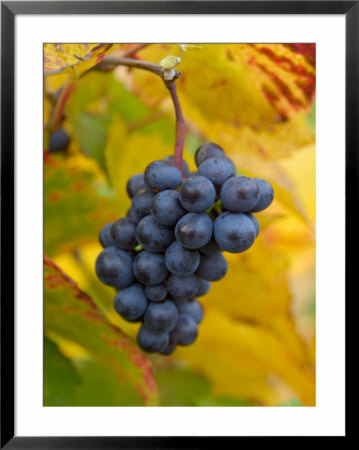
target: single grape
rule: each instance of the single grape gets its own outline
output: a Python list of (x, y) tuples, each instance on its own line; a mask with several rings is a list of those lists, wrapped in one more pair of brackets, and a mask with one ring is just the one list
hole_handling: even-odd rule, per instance
[(173, 240), (173, 230), (170, 228), (157, 222), (155, 218), (151, 215), (148, 215), (141, 220), (137, 226), (136, 233), (138, 242), (147, 250), (154, 253), (160, 253), (164, 251)]
[(151, 203), (151, 213), (156, 220), (162, 224), (168, 226), (175, 225), (179, 219), (187, 213), (187, 212), (183, 207), (180, 201), (178, 192), (174, 190), (165, 190), (156, 194)]
[(210, 241), (204, 246), (199, 249), (202, 254), (207, 255), (212, 255), (218, 253), (222, 251), (220, 247), (218, 245), (213, 237), (212, 237)]
[(169, 355), (173, 353), (177, 347), (175, 343), (173, 343), (170, 341), (166, 348), (164, 350), (160, 351), (160, 354), (165, 355)]
[(63, 128), (59, 128), (58, 130), (51, 133), (49, 141), (48, 151), (49, 153), (53, 153), (65, 151), (68, 149), (70, 142), (70, 138)]
[(265, 209), (272, 203), (274, 196), (274, 192), (272, 186), (267, 181), (260, 178), (253, 178), (253, 179), (258, 187), (259, 191), (259, 198), (257, 202), (248, 212), (252, 213), (261, 211)]
[(201, 278), (199, 278), (199, 286), (198, 290), (196, 294), (196, 297), (200, 297), (203, 296), (208, 293), (209, 290), (211, 285), (210, 281), (205, 280)]
[(203, 308), (201, 304), (195, 299), (191, 299), (193, 300), (188, 300), (188, 301), (179, 306), (178, 311), (179, 314), (184, 314), (189, 316), (193, 318), (196, 322), (198, 324), (202, 321), (203, 317)]
[(258, 221), (256, 217), (252, 214), (246, 214), (247, 216), (252, 222), (254, 226), (256, 233), (256, 238), (258, 235), (260, 230), (260, 226)]
[(121, 218), (114, 222), (111, 228), (111, 236), (114, 242), (115, 242), (115, 246), (121, 249), (129, 251), (133, 249), (137, 245), (136, 234), (136, 228), (137, 224), (136, 220), (126, 217), (125, 218)]
[(201, 164), (198, 170), (198, 174), (207, 178), (212, 182), (215, 188), (217, 193), (219, 193), (222, 186), (227, 179), (235, 175), (236, 171), (235, 167), (233, 163), (230, 159), (226, 158), (220, 158), (216, 157), (207, 159)]
[(225, 157), (225, 153), (224, 151), (221, 147), (216, 144), (209, 142), (207, 142), (203, 144), (196, 150), (195, 157), (195, 162), (197, 167), (198, 167), (207, 159), (215, 157)]
[(170, 162), (162, 160), (158, 160), (160, 161), (155, 161), (149, 164), (146, 169), (144, 175), (145, 184), (149, 187), (153, 189), (163, 190), (170, 189), (176, 189), (180, 184), (182, 179), (182, 175), (179, 169)]
[(113, 223), (114, 222), (111, 222), (107, 224), (101, 229), (99, 236), (99, 240), (101, 244), (104, 248), (108, 247), (115, 246), (115, 243), (111, 235), (111, 227)]
[[(182, 161), (182, 172), (184, 177), (186, 177), (186, 178), (190, 176), (189, 168), (187, 163), (183, 158)], [(167, 156), (167, 157), (163, 159), (169, 162), (174, 165), (174, 157), (172, 156)]]
[(126, 320), (132, 322), (139, 321), (145, 312), (148, 304), (143, 288), (140, 284), (137, 283), (130, 286), (120, 290), (117, 293), (114, 300), (114, 307), (118, 314), (122, 316)]
[(132, 199), (132, 204), (131, 209), (133, 217), (134, 216), (139, 220), (140, 220), (144, 217), (150, 214), (150, 208), (151, 202), (155, 194), (148, 190), (147, 191), (143, 191), (136, 193)]
[(131, 256), (125, 251), (112, 247), (106, 247), (99, 255), (96, 261), (95, 270), (98, 277), (104, 284), (120, 289), (128, 286), (133, 283), (134, 279), (133, 266), (133, 262)]
[(170, 336), (171, 341), (176, 344), (184, 346), (192, 344), (196, 340), (198, 333), (198, 326), (195, 320), (190, 316), (186, 314), (179, 314), (175, 328), (171, 331)]
[(213, 223), (209, 216), (205, 213), (188, 213), (179, 220), (175, 228), (175, 235), (177, 240), (185, 247), (191, 249), (197, 249), (202, 247), (210, 241), (213, 233)]
[(175, 241), (168, 247), (165, 253), (165, 262), (168, 270), (173, 274), (180, 276), (185, 276), (190, 275), (195, 272), (200, 262), (200, 253), (196, 250), (191, 250), (184, 247), (178, 242)]
[(137, 338), (138, 343), (142, 349), (148, 352), (159, 352), (164, 351), (167, 347), (169, 343), (169, 332), (156, 332), (149, 330), (143, 324), (139, 331)]
[(168, 274), (168, 271), (165, 264), (164, 255), (162, 254), (154, 253), (144, 250), (139, 253), (136, 257), (133, 264), (133, 269), (136, 279), (140, 282), (145, 285), (150, 285), (154, 286), (159, 284), (163, 282), (166, 278)]
[(228, 268), (228, 264), (222, 253), (215, 253), (217, 254), (206, 256), (208, 255), (201, 255), (201, 260), (198, 268), (196, 274), (201, 278), (208, 281), (217, 281), (221, 279), (226, 275)]
[(145, 293), (148, 299), (153, 302), (160, 302), (164, 300), (166, 298), (167, 294), (167, 290), (165, 284), (158, 284), (160, 285), (150, 286), (146, 286), (145, 289)]
[(171, 331), (175, 327), (177, 320), (178, 315), (176, 305), (170, 300), (166, 300), (161, 303), (150, 303), (148, 307), (144, 316), (144, 323), (147, 329), (158, 332)]
[(248, 211), (258, 202), (259, 196), (259, 190), (256, 182), (248, 177), (242, 176), (234, 176), (225, 181), (221, 189), (220, 196), (223, 203), (224, 207), (230, 211), (239, 213)]
[(213, 203), (215, 199), (216, 195), (215, 189), (211, 181), (207, 178), (200, 176), (192, 176), (183, 181), (179, 191), (179, 195), (182, 206), (187, 210), (191, 212), (203, 212), (209, 208)]
[(175, 302), (177, 304), (181, 303), (181, 301), (194, 297), (198, 291), (199, 286), (200, 282), (198, 277), (193, 274), (185, 277), (180, 277), (176, 275), (171, 274), (167, 280), (167, 290), (168, 292)]
[(142, 174), (136, 174), (132, 176), (131, 176), (127, 183), (126, 190), (129, 197), (132, 198), (135, 194), (141, 190), (147, 189), (144, 180), (144, 175)]
[(222, 249), (231, 253), (239, 253), (248, 249), (254, 242), (256, 235), (256, 231), (252, 222), (245, 214), (239, 213), (234, 213), (226, 212), (217, 217), (214, 224), (214, 235), (217, 243)]

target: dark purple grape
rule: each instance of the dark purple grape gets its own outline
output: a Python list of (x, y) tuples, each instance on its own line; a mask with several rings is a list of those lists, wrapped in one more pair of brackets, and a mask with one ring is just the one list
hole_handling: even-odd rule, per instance
[(167, 249), (165, 255), (165, 261), (167, 268), (172, 274), (180, 276), (186, 276), (190, 275), (195, 272), (200, 262), (200, 253), (196, 250), (191, 250), (184, 247), (178, 242), (173, 242)]
[(184, 346), (192, 344), (196, 340), (198, 333), (198, 326), (195, 320), (191, 316), (184, 314), (179, 314), (177, 322), (175, 328), (171, 331), (170, 336), (171, 341), (176, 344)]
[(144, 292), (143, 287), (137, 283), (130, 286), (120, 290), (116, 295), (114, 301), (114, 307), (118, 314), (122, 316), (126, 320), (131, 322), (135, 322), (140, 320), (145, 312), (147, 307), (148, 302)]
[(215, 188), (217, 193), (219, 193), (224, 182), (229, 178), (235, 175), (236, 171), (235, 167), (233, 163), (230, 159), (226, 158), (215, 158), (206, 159), (201, 165), (198, 170), (198, 174), (207, 178), (212, 182)]
[(140, 252), (136, 257), (133, 264), (133, 268), (134, 274), (137, 280), (141, 283), (145, 285), (155, 286), (163, 282), (167, 278), (168, 272), (165, 263), (164, 256), (163, 254), (153, 253), (145, 250)]
[(144, 182), (144, 175), (142, 174), (137, 174), (132, 176), (131, 176), (127, 183), (126, 190), (129, 197), (131, 198), (138, 192), (147, 188)]
[(169, 294), (174, 300), (177, 304), (182, 300), (186, 300), (195, 297), (198, 291), (199, 285), (199, 278), (194, 275), (190, 275), (186, 277), (180, 277), (176, 275), (171, 274), (167, 280), (167, 290)]
[(138, 242), (147, 250), (154, 253), (160, 253), (165, 251), (168, 246), (172, 241), (174, 236), (172, 228), (166, 226), (159, 223), (152, 215), (148, 215), (139, 222), (137, 226), (136, 233)]
[(101, 229), (99, 236), (99, 240), (102, 246), (102, 247), (106, 248), (107, 247), (115, 246), (115, 243), (111, 235), (111, 227), (113, 223), (114, 222), (111, 222), (107, 224)]
[(136, 234), (136, 230), (137, 224), (136, 220), (127, 217), (116, 220), (113, 224), (111, 228), (111, 236), (115, 244), (115, 246), (121, 249), (129, 251), (134, 249), (137, 245)]
[(178, 192), (174, 190), (164, 190), (155, 195), (151, 203), (151, 213), (156, 220), (162, 224), (168, 226), (175, 225), (180, 218), (184, 216), (187, 212), (183, 207), (180, 201)]
[(134, 279), (133, 266), (133, 262), (131, 256), (125, 251), (112, 247), (106, 247), (99, 255), (96, 261), (95, 270), (98, 277), (104, 284), (119, 289), (126, 287), (133, 283)]
[(239, 213), (249, 211), (258, 202), (259, 196), (259, 190), (256, 182), (248, 177), (242, 176), (234, 176), (225, 181), (221, 189), (220, 197), (225, 208), (230, 211)]
[(202, 144), (197, 150), (195, 154), (195, 162), (197, 167), (198, 167), (207, 159), (215, 157), (225, 157), (225, 153), (223, 149), (219, 146), (216, 144), (209, 142), (205, 142), (207, 143)]
[(259, 190), (259, 198), (257, 202), (248, 212), (252, 213), (261, 211), (265, 209), (272, 203), (274, 196), (274, 192), (272, 186), (267, 181), (260, 178), (253, 178), (253, 179), (257, 185)]
[(195, 299), (192, 299), (187, 301), (179, 306), (178, 311), (179, 314), (184, 314), (188, 315), (193, 318), (196, 322), (198, 324), (202, 321), (203, 317), (203, 308), (201, 304)]
[(222, 249), (231, 253), (239, 253), (244, 251), (251, 247), (255, 240), (256, 235), (256, 231), (251, 219), (247, 217), (247, 215), (240, 213), (234, 213), (226, 212), (217, 217), (214, 224), (214, 236), (218, 244)]
[(162, 160), (158, 160), (160, 161), (155, 161), (149, 164), (146, 169), (144, 175), (144, 179), (146, 184), (149, 188), (161, 190), (176, 189), (180, 184), (182, 179), (182, 175), (179, 169), (169, 162)]
[(205, 280), (210, 281), (217, 281), (221, 279), (226, 275), (228, 268), (228, 264), (222, 253), (217, 253), (217, 254), (206, 256), (208, 255), (201, 255), (201, 260), (196, 273), (199, 277)]
[(177, 240), (185, 247), (191, 249), (197, 249), (206, 245), (211, 239), (213, 232), (213, 223), (209, 216), (205, 213), (188, 213), (179, 220), (175, 228), (175, 235)]
[(207, 178), (200, 176), (192, 176), (183, 181), (179, 191), (179, 195), (182, 206), (189, 212), (203, 212), (209, 208), (213, 203), (215, 199), (216, 195), (215, 189), (211, 181)]
[(167, 347), (169, 343), (169, 332), (156, 332), (149, 330), (143, 324), (139, 331), (137, 338), (138, 343), (141, 348), (146, 351), (151, 353), (164, 351)]
[(144, 323), (147, 329), (158, 332), (171, 331), (175, 327), (177, 320), (178, 315), (176, 305), (170, 300), (165, 300), (164, 302), (158, 303), (150, 303), (148, 307), (144, 316)]
[(203, 279), (199, 278), (199, 286), (198, 290), (196, 294), (196, 297), (200, 297), (203, 296), (208, 293), (209, 290), (211, 285), (211, 282), (208, 281)]
[(258, 235), (260, 230), (260, 226), (258, 221), (256, 217), (252, 214), (246, 214), (247, 216), (252, 222), (254, 226), (256, 233), (256, 238)]
[(131, 215), (140, 220), (144, 217), (150, 214), (150, 209), (151, 201), (156, 194), (148, 190), (139, 192), (132, 197)]
[(167, 296), (167, 290), (165, 284), (161, 284), (153, 286), (146, 286), (145, 289), (145, 293), (148, 299), (152, 302), (160, 302), (164, 300)]

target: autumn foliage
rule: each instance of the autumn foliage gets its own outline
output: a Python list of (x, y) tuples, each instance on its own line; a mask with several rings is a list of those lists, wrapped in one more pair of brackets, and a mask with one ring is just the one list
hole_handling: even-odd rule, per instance
[[(118, 406), (147, 405), (178, 406), (315, 405), (315, 44), (199, 44), (182, 46), (171, 44), (44, 44), (44, 300), (44, 405)], [(100, 283), (94, 274), (94, 262), (99, 251), (98, 232), (105, 224), (126, 214), (130, 201), (126, 195), (126, 182), (131, 175), (142, 172), (151, 161), (173, 154), (175, 138), (175, 118), (169, 93), (160, 77), (147, 71), (121, 66), (105, 66), (107, 55), (128, 57), (158, 63), (168, 55), (181, 56), (177, 89), (187, 128), (184, 157), (194, 171), (193, 154), (201, 142), (212, 141), (221, 146), (235, 163), (239, 174), (267, 179), (275, 190), (275, 201), (267, 210), (257, 214), (262, 229), (253, 247), (243, 254), (225, 254), (229, 264), (227, 276), (213, 286), (202, 302), (206, 313), (195, 345), (178, 349), (169, 357), (145, 355), (135, 342), (138, 325), (125, 322), (115, 312), (112, 305), (114, 292)], [(61, 126), (70, 138), (68, 148), (56, 153), (49, 152), (50, 135)]]

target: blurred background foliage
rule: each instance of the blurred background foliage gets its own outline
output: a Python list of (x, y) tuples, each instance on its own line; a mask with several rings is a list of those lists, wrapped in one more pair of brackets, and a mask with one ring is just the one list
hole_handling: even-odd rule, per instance
[[(181, 46), (175, 45), (47, 44), (44, 48), (44, 246), (44, 404), (48, 406), (134, 406), (149, 405), (172, 406), (315, 406), (315, 44), (208, 44)], [(138, 325), (125, 322), (112, 310), (114, 291), (100, 283), (95, 276), (94, 263), (99, 252), (98, 233), (105, 224), (126, 214), (130, 204), (125, 192), (127, 180), (133, 174), (142, 172), (148, 163), (173, 153), (175, 124), (173, 106), (161, 79), (152, 73), (119, 66), (110, 71), (100, 70), (98, 63), (109, 55), (126, 55), (157, 63), (167, 55), (181, 55), (177, 88), (188, 128), (184, 157), (194, 171), (193, 155), (197, 147), (205, 141), (212, 141), (222, 146), (242, 174), (263, 177), (272, 183), (276, 198), (270, 208), (258, 215), (262, 230), (253, 247), (243, 254), (226, 254), (229, 264), (228, 274), (201, 299), (205, 312), (196, 344), (178, 349), (169, 357), (144, 355), (134, 340)], [(59, 126), (63, 127), (71, 140), (64, 152), (48, 152), (49, 134)]]

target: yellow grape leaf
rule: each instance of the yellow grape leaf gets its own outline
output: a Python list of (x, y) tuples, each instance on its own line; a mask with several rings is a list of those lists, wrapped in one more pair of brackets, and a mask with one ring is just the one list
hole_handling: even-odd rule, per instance
[[(237, 126), (247, 125), (259, 128), (266, 127), (290, 118), (300, 110), (309, 111), (315, 92), (315, 44), (294, 45), (280, 44), (203, 44), (198, 48), (191, 48), (182, 56), (181, 67), (182, 77), (178, 80), (179, 91), (187, 105), (185, 109), (196, 109), (206, 116), (210, 122), (217, 120), (227, 122)], [(176, 51), (176, 46), (167, 44), (158, 44), (147, 47), (141, 54), (142, 58), (157, 62), (167, 55)], [(150, 74), (136, 73), (137, 86), (146, 87), (146, 96), (155, 99), (158, 83), (149, 86)]]
[(297, 150), (314, 142), (315, 138), (315, 133), (312, 129), (304, 113), (300, 112), (294, 115), (290, 120), (278, 123), (262, 129), (244, 125), (238, 126), (228, 122), (222, 121), (211, 122), (205, 113), (201, 114), (192, 115), (191, 119), (205, 135), (207, 140), (215, 142), (231, 153), (239, 153), (243, 156), (248, 155), (267, 161), (290, 156)]
[(306, 406), (315, 406), (315, 377), (311, 370), (289, 352), (287, 342), (270, 329), (256, 324), (235, 322), (215, 307), (205, 304), (205, 317), (199, 328), (199, 337), (194, 345), (179, 349), (173, 354), (188, 362), (192, 368), (202, 373), (212, 381), (215, 393), (219, 395), (237, 396), (244, 398), (252, 398), (267, 405), (274, 405), (279, 401), (274, 394), (273, 377), (277, 377), (290, 387), (299, 397)]
[(66, 44), (57, 43), (55, 44), (44, 44), (44, 69), (45, 75), (50, 75), (62, 73), (67, 73), (77, 77), (101, 61), (109, 52), (113, 50), (113, 44)]
[(239, 254), (226, 254), (226, 258), (229, 264), (228, 272), (224, 280), (219, 283), (212, 283), (211, 288), (204, 300), (207, 304), (211, 304), (227, 313), (231, 318), (269, 327), (286, 340), (288, 347), (298, 360), (305, 362), (307, 356), (303, 350), (302, 343), (296, 334), (294, 324), (290, 314), (291, 290), (288, 272), (290, 268), (289, 261), (290, 253), (283, 251), (279, 252), (274, 244), (266, 242), (266, 237), (262, 231), (249, 251)]
[[(143, 172), (148, 164), (154, 160), (161, 159), (173, 153), (173, 147), (165, 142), (158, 134), (143, 134), (135, 130), (128, 132), (124, 123), (119, 117), (115, 117), (109, 129), (108, 139), (105, 150), (105, 154), (109, 175), (115, 190), (119, 199), (127, 199), (126, 189), (127, 181), (132, 175)], [(128, 199), (125, 204), (129, 207), (130, 203)], [(121, 212), (125, 213), (126, 209)]]

